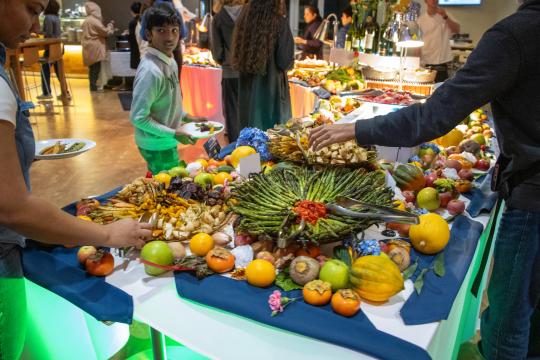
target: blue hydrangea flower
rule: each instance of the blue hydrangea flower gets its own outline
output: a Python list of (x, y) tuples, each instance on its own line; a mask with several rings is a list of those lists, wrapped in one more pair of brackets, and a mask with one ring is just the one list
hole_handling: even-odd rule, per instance
[(273, 159), (272, 155), (268, 149), (267, 143), (269, 139), (265, 132), (259, 129), (255, 128), (245, 128), (241, 131), (237, 141), (236, 146), (250, 146), (254, 148), (260, 156), (262, 161), (265, 162), (269, 161)]
[(381, 251), (380, 246), (378, 241), (373, 239), (371, 240), (364, 240), (358, 243), (356, 250), (357, 253), (361, 256), (373, 255), (377, 256), (380, 255)]
[(425, 143), (421, 145), (420, 144), (420, 149), (424, 149), (431, 148), (434, 152), (435, 154), (439, 154), (440, 150), (440, 149), (436, 144), (432, 143)]
[(422, 162), (419, 156), (417, 155), (412, 156), (410, 159), (409, 157), (409, 161), (410, 163), (415, 162), (422, 163)]
[(418, 215), (422, 215), (430, 213), (429, 212), (428, 210), (423, 208), (418, 208), (420, 209), (415, 209), (412, 211)]

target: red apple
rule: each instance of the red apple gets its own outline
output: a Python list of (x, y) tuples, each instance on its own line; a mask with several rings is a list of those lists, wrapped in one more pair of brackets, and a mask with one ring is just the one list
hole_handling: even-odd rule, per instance
[(447, 208), (448, 212), (452, 215), (457, 215), (462, 214), (465, 210), (465, 204), (463, 201), (459, 200), (452, 200), (448, 203)]
[(405, 201), (409, 203), (414, 203), (416, 198), (416, 195), (414, 191), (406, 190), (408, 191), (403, 191), (402, 193), (405, 198)]
[(433, 172), (428, 175), (425, 176), (426, 183), (426, 187), (434, 187), (433, 182), (438, 179), (438, 176), (436, 172)]
[(485, 171), (489, 170), (490, 166), (490, 161), (486, 159), (479, 159), (476, 163), (474, 167), (479, 170)]
[(461, 179), (466, 180), (472, 181), (474, 177), (473, 172), (469, 169), (463, 169), (458, 172), (458, 175)]
[(441, 203), (441, 207), (444, 208), (446, 208), (449, 203), (452, 199), (453, 197), (451, 192), (444, 192), (439, 194), (439, 198)]

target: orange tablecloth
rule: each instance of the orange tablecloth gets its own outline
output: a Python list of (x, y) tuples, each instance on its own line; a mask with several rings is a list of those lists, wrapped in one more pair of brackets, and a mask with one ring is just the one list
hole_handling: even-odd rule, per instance
[(183, 109), (190, 115), (205, 117), (210, 120), (219, 122), (225, 125), (222, 108), (221, 85), (222, 70), (218, 68), (203, 67), (183, 65), (181, 75), (181, 86), (183, 98)]
[(290, 90), (291, 104), (292, 114), (293, 118), (295, 118), (307, 116), (313, 112), (316, 103), (317, 97), (311, 90), (311, 89), (295, 83), (289, 82)]

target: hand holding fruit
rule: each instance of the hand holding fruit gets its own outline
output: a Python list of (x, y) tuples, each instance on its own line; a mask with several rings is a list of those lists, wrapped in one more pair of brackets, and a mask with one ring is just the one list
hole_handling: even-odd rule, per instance
[(196, 140), (191, 137), (184, 129), (180, 127), (181, 128), (176, 129), (175, 133), (175, 137), (177, 141), (183, 144), (190, 144), (192, 145), (196, 143)]
[(355, 123), (350, 123), (348, 124), (342, 124), (324, 125), (319, 127), (312, 130), (309, 136), (310, 146), (313, 150), (313, 151), (317, 151), (332, 144), (336, 143), (340, 143), (355, 139)]
[(151, 230), (153, 225), (145, 223), (138, 223), (137, 221), (130, 219), (124, 219), (104, 226), (107, 233), (107, 239), (106, 246), (118, 248), (134, 246), (139, 249), (143, 247), (146, 240), (150, 240), (152, 236)]

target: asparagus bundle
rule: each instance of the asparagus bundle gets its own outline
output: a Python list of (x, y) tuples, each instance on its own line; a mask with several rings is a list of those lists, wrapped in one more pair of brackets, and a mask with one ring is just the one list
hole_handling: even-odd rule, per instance
[(345, 196), (367, 203), (391, 207), (393, 191), (385, 186), (385, 174), (379, 171), (369, 172), (363, 169), (356, 169), (329, 167), (316, 170), (303, 166), (292, 166), (287, 168), (275, 168), (268, 174), (260, 174), (252, 175), (250, 180), (234, 186), (233, 195), (237, 203), (231, 207), (236, 214), (243, 215), (238, 230), (253, 235), (267, 235), (278, 240), (278, 244), (295, 239), (304, 242), (309, 241), (320, 244), (335, 241), (353, 232), (362, 231), (376, 222), (372, 220), (360, 220), (321, 211), (321, 206), (333, 201), (338, 196)]

